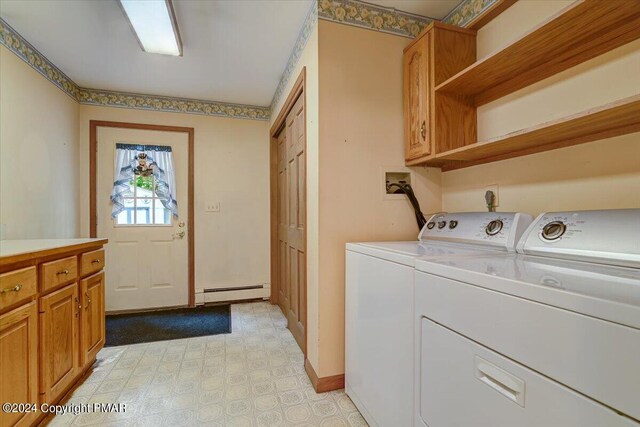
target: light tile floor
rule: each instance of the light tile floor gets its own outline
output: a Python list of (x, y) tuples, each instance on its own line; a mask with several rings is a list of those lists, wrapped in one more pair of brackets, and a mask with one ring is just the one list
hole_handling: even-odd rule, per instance
[(315, 393), (304, 370), (303, 355), (286, 326), (286, 320), (278, 307), (264, 302), (231, 305), (232, 333), (219, 335), (106, 348), (101, 351), (93, 373), (72, 395), (68, 403), (126, 403), (126, 413), (90, 413), (56, 416), (49, 426), (175, 426), (363, 426), (367, 425), (349, 398), (342, 390), (320, 394)]

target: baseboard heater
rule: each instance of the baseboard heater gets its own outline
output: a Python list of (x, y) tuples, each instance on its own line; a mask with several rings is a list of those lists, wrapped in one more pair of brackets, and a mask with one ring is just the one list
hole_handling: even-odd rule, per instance
[(265, 285), (255, 285), (251, 286), (232, 287), (218, 288), (207, 288), (203, 289), (203, 293), (225, 292), (230, 291), (252, 290), (257, 289), (263, 289)]

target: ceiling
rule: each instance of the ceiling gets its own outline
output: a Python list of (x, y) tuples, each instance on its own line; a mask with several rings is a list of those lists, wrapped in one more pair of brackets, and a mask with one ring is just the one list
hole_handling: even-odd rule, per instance
[[(311, 4), (312, 0), (258, 0), (226, 1), (174, 0), (174, 7), (183, 44), (183, 57), (147, 54), (141, 50), (125, 16), (116, 0), (94, 1), (60, 0), (0, 0), (0, 16), (59, 68), (81, 87), (264, 106), (270, 103)], [(377, 0), (372, 3), (439, 19), (455, 7), (459, 0)]]

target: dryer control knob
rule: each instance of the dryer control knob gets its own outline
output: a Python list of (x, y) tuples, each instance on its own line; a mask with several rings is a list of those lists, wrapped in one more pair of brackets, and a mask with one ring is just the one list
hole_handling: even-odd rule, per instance
[(541, 234), (542, 239), (548, 241), (553, 241), (558, 239), (565, 233), (566, 229), (566, 225), (561, 221), (553, 221), (546, 224), (543, 228)]
[(436, 223), (432, 221), (427, 223), (427, 229), (431, 230), (432, 229), (434, 228), (435, 224)]
[(458, 221), (456, 220), (451, 220), (449, 223), (449, 228), (452, 229), (456, 228), (458, 224)]
[(502, 230), (503, 226), (503, 222), (500, 220), (492, 220), (492, 221), (488, 223), (485, 229), (486, 234), (490, 236), (493, 236), (497, 234)]
[(439, 221), (438, 224), (438, 228), (441, 229), (445, 227), (446, 225), (446, 221)]

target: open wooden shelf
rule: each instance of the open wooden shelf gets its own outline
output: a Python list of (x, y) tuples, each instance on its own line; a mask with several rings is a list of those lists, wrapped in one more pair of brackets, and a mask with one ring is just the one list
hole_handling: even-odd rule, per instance
[(428, 166), (442, 167), (445, 171), (508, 158), (545, 151), (636, 132), (640, 132), (640, 95), (635, 95), (624, 99), (591, 109), (560, 119), (548, 122), (501, 136), (448, 151), (436, 154), (433, 158), (425, 162)]
[(437, 86), (434, 91), (441, 93), (448, 93), (473, 97), (476, 106), (484, 104), (502, 97), (632, 41), (640, 37), (640, 0), (578, 0), (503, 49), (473, 64)]

